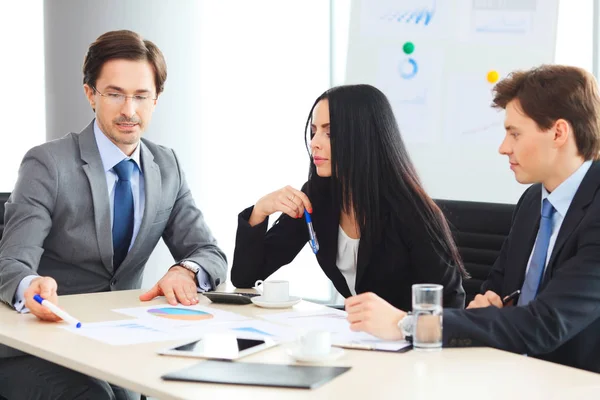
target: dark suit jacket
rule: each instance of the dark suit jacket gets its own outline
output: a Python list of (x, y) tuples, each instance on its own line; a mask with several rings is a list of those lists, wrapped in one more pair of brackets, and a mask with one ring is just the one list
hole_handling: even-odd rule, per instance
[[(600, 162), (594, 162), (584, 178), (563, 221), (537, 296), (528, 306), (499, 308), (492, 307), (470, 310), (448, 310), (444, 312), (444, 343), (450, 346), (466, 346), (485, 345), (596, 372), (600, 372), (600, 191)], [(491, 290), (502, 296), (521, 288), (525, 278), (526, 267), (533, 247), (539, 225), (541, 205), (541, 185), (537, 184), (530, 187), (523, 195), (517, 205), (513, 219), (513, 225), (487, 281), (482, 285), (482, 291)]]
[[(449, 307), (463, 308), (465, 295), (459, 270), (454, 266), (449, 266), (450, 257), (437, 248), (408, 204), (398, 204), (402, 217), (397, 217), (387, 210), (382, 217), (383, 229), (380, 240), (371, 245), (362, 239), (359, 246), (355, 293), (374, 292), (395, 306), (405, 309), (411, 308), (411, 285), (415, 283), (439, 283), (444, 285), (444, 304)], [(232, 283), (237, 287), (252, 287), (257, 279), (265, 279), (281, 267), (291, 262), (310, 239), (304, 218), (295, 219), (283, 214), (267, 233), (268, 219), (252, 228), (248, 223), (253, 207), (239, 213), (237, 236), (231, 275)], [(320, 247), (316, 258), (324, 272), (331, 280), (338, 291), (346, 298), (351, 295), (344, 277), (336, 266), (340, 209), (332, 204), (331, 197), (328, 193), (308, 193), (306, 183), (302, 190), (308, 194), (313, 206), (312, 222)]]

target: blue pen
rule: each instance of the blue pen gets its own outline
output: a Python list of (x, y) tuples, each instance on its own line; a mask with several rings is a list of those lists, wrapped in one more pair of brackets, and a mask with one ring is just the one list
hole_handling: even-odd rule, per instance
[(80, 328), (82, 324), (76, 319), (60, 308), (54, 304), (42, 298), (39, 294), (34, 295), (34, 300), (43, 306), (47, 308), (53, 313), (68, 323), (75, 326), (76, 328)]
[(304, 214), (308, 229), (309, 234), (310, 238), (309, 242), (314, 254), (316, 254), (319, 250), (319, 244), (313, 227), (311, 217), (306, 208)]

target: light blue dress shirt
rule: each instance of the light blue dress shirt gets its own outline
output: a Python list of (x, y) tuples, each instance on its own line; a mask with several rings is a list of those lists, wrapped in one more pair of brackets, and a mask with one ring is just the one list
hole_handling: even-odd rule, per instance
[[(138, 145), (130, 157), (124, 154), (100, 129), (96, 121), (94, 121), (94, 134), (102, 162), (106, 177), (109, 199), (111, 222), (112, 227), (114, 215), (114, 191), (118, 176), (113, 170), (114, 166), (123, 160), (128, 158), (134, 161), (135, 167), (131, 179), (131, 186), (133, 194), (134, 208), (134, 228), (131, 243), (129, 249), (133, 246), (141, 225), (145, 207), (145, 185), (142, 167), (140, 160), (140, 152), (141, 146)], [(32, 280), (38, 277), (37, 275), (31, 275), (24, 278), (20, 283), (15, 294), (15, 301), (13, 305), (17, 311), (24, 313), (30, 311), (25, 306), (24, 293), (29, 286)], [(196, 276), (199, 284), (198, 291), (201, 292), (211, 290), (212, 287), (209, 276), (201, 266)], [(192, 262), (192, 260), (186, 260)]]
[(131, 159), (135, 165), (130, 181), (132, 190), (134, 206), (134, 227), (131, 241), (129, 249), (132, 247), (139, 230), (145, 207), (145, 200), (144, 181), (140, 159), (140, 147), (139, 144), (129, 158), (113, 143), (102, 133), (95, 120), (94, 127), (94, 134), (101, 158), (106, 177), (107, 186), (109, 195), (109, 201), (111, 221), (112, 226), (114, 215), (114, 192), (118, 177), (113, 167), (125, 159)]
[[(546, 260), (545, 269), (549, 261), (559, 232), (565, 216), (580, 185), (582, 181), (592, 164), (592, 160), (585, 162), (568, 178), (563, 182), (550, 194), (542, 185), (542, 194), (540, 202), (540, 211), (543, 203), (543, 200), (547, 198), (556, 211), (553, 215), (552, 220), (552, 234), (550, 238)], [(528, 271), (533, 253), (532, 249), (525, 274)]]

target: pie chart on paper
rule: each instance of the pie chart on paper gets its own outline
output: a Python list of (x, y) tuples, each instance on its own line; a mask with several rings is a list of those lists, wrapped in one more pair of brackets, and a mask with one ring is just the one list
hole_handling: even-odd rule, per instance
[(195, 321), (211, 319), (214, 318), (212, 314), (202, 311), (198, 310), (169, 307), (165, 307), (161, 308), (157, 308), (149, 309), (147, 312), (152, 315), (157, 317), (175, 320)]

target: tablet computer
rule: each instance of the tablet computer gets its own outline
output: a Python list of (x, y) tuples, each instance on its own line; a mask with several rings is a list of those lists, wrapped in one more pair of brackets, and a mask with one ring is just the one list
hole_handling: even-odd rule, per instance
[(222, 361), (208, 360), (178, 371), (163, 375), (162, 379), (169, 381), (203, 382), (208, 383), (267, 386), (306, 389), (314, 389), (321, 386), (352, 368), (349, 367), (327, 366), (291, 365)]
[(159, 351), (158, 353), (162, 355), (167, 355), (200, 358), (228, 360), (235, 360), (275, 346), (277, 343), (271, 339), (267, 338), (263, 339), (247, 339), (224, 333), (217, 334), (208, 334), (197, 340), (185, 343)]

